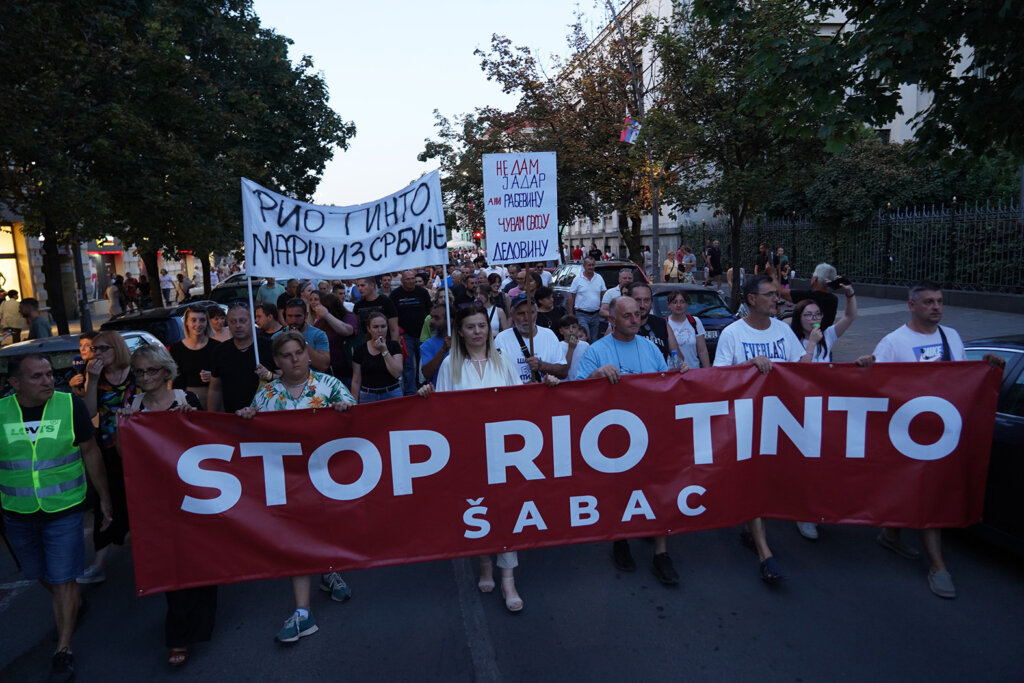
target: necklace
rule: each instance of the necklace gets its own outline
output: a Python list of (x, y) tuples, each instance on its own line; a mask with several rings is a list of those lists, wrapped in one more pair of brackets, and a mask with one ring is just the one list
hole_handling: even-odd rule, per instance
[(473, 365), (478, 377), (482, 379), (486, 371), (486, 366), (488, 359), (486, 356), (485, 358), (479, 359), (467, 358)]

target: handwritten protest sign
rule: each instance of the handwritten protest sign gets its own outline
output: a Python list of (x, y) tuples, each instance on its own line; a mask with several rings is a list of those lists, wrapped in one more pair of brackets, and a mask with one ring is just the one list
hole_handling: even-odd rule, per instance
[(483, 173), (487, 259), (491, 263), (501, 263), (554, 260), (558, 259), (556, 155), (553, 151), (509, 154), (483, 154)]
[(379, 200), (365, 204), (343, 207), (305, 203), (271, 191), (247, 179), (241, 179), (246, 267), (250, 275), (283, 278), (310, 278), (331, 279), (342, 275), (347, 278), (362, 277), (447, 261), (445, 226), (438, 171), (432, 171), (407, 187)]

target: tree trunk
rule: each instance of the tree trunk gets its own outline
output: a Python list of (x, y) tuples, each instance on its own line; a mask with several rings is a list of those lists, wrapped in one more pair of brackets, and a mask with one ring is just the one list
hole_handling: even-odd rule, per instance
[(639, 265), (643, 270), (643, 259), (641, 251), (642, 246), (641, 233), (642, 218), (639, 216), (628, 216), (622, 211), (617, 212), (619, 232), (627, 246), (629, 253), (628, 259)]
[(59, 246), (59, 235), (57, 231), (51, 224), (48, 218), (44, 218), (43, 265), (45, 284), (48, 296), (47, 302), (59, 335), (69, 334), (69, 328), (61, 276)]
[[(742, 262), (741, 228), (744, 217), (743, 209), (731, 211), (731, 266), (733, 270), (733, 277), (730, 283), (730, 303), (734, 311), (738, 309), (741, 301), (740, 270)], [(723, 270), (728, 274), (728, 269), (723, 262)]]
[(210, 284), (211, 280), (210, 273), (211, 273), (210, 262), (208, 255), (202, 257), (200, 260), (202, 264), (203, 280), (204, 298), (209, 298), (211, 290), (211, 286)]
[(142, 270), (146, 273), (147, 278), (150, 282), (150, 295), (153, 302), (153, 306), (158, 308), (164, 305), (162, 289), (161, 291), (160, 286), (159, 252), (153, 249), (139, 248), (138, 252), (142, 265)]

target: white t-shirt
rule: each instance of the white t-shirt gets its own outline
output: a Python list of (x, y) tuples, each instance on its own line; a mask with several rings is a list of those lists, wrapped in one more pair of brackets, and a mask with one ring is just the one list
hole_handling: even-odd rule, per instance
[[(572, 380), (576, 378), (578, 366), (584, 354), (589, 346), (589, 343), (585, 341), (578, 341), (570, 365), (569, 370), (568, 379)], [(568, 358), (568, 341), (560, 341), (559, 346), (564, 358)]]
[[(518, 340), (515, 335), (515, 327), (500, 332), (495, 339), (495, 346), (508, 361), (512, 367), (517, 368), (522, 383), (530, 382), (531, 373)], [(533, 339), (533, 355), (543, 362), (551, 364), (566, 364), (565, 355), (554, 332), (547, 328), (537, 327), (537, 333)], [(524, 335), (524, 341), (529, 349), (529, 340)]]
[(602, 306), (610, 304), (611, 300), (620, 296), (621, 296), (621, 287), (618, 285), (610, 289), (607, 289), (602, 297), (601, 302)]
[[(812, 362), (832, 362), (832, 354), (834, 346), (838, 342), (838, 337), (834, 325), (826, 328), (823, 336), (827, 350), (823, 353), (820, 345), (815, 345)], [(806, 339), (804, 341), (804, 343), (806, 348)]]
[(543, 286), (550, 287), (552, 282), (552, 273), (546, 270), (541, 270), (540, 275), (542, 282)]
[(755, 329), (742, 319), (735, 322), (723, 329), (718, 341), (715, 359), (713, 365), (717, 367), (736, 365), (759, 356), (763, 356), (774, 362), (797, 362), (806, 354), (806, 350), (790, 327), (778, 319), (770, 318), (770, 326), (764, 330)]
[(690, 368), (700, 368), (700, 360), (697, 352), (696, 341), (697, 336), (705, 336), (705, 329), (700, 319), (695, 317), (696, 332), (688, 319), (684, 319), (681, 323), (677, 323), (669, 317), (667, 323), (675, 337), (683, 359)]
[[(942, 360), (943, 348), (942, 339), (938, 329), (931, 334), (921, 334), (910, 329), (906, 324), (886, 335), (878, 344), (873, 353), (877, 362), (928, 362)], [(957, 331), (948, 327), (942, 327), (950, 349), (951, 360), (956, 361), (966, 360), (964, 345)]]
[(576, 276), (570, 286), (570, 293), (575, 295), (574, 307), (575, 311), (596, 312), (600, 307), (602, 294), (606, 291), (607, 287), (602, 276), (595, 272), (590, 280), (583, 274)]

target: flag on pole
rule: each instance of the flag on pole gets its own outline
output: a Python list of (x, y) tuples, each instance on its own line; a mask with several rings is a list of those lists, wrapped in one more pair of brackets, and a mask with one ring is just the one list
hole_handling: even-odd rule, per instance
[(641, 129), (641, 124), (627, 116), (624, 121), (624, 126), (620, 136), (620, 141), (626, 142), (634, 145)]

